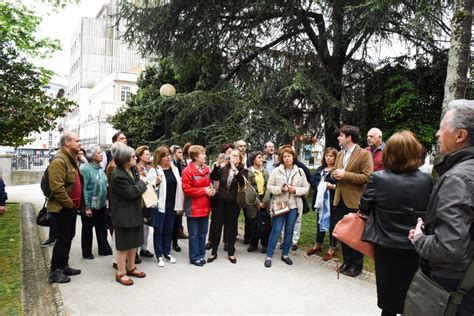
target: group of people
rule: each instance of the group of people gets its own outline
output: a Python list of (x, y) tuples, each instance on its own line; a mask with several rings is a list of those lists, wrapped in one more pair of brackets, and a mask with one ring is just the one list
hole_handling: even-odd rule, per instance
[[(236, 265), (235, 243), (238, 232), (238, 220), (241, 208), (237, 202), (240, 191), (248, 185), (254, 187), (258, 202), (243, 208), (245, 219), (245, 242), (250, 253), (257, 250), (260, 242), (262, 253), (267, 253), (263, 265), (270, 269), (278, 240), (281, 234), (281, 261), (291, 266), (290, 249), (297, 249), (302, 214), (312, 207), (317, 211), (315, 246), (307, 251), (308, 256), (320, 252), (326, 231), (330, 239), (328, 252), (323, 256), (324, 261), (333, 258), (338, 241), (332, 236), (335, 225), (349, 212), (361, 212), (369, 217), (362, 239), (374, 243), (378, 301), (383, 316), (402, 313), (406, 294), (421, 259), (423, 272), (447, 288), (456, 289), (474, 254), (474, 189), (472, 180), (474, 176), (474, 101), (453, 101), (441, 124), (437, 135), (443, 159), (434, 167), (440, 176), (434, 190), (432, 176), (419, 170), (423, 162), (422, 146), (413, 133), (406, 131), (396, 132), (384, 144), (380, 129), (374, 128), (367, 133), (368, 148), (359, 147), (360, 133), (358, 127), (347, 125), (340, 128), (338, 140), (341, 150), (325, 148), (320, 167), (311, 175), (307, 167), (299, 161), (291, 145), (280, 146), (277, 156), (273, 142), (265, 143), (264, 151), (247, 154), (245, 141), (240, 140), (232, 144), (224, 144), (215, 162), (208, 167), (205, 148), (198, 145), (159, 147), (152, 154), (146, 144), (133, 149), (127, 145), (126, 136), (120, 132), (115, 135), (111, 149), (104, 154), (98, 145), (89, 146), (84, 155), (87, 160), (79, 169), (76, 156), (80, 149), (79, 136), (65, 131), (61, 138), (61, 149), (48, 167), (52, 194), (48, 201), (48, 209), (55, 221), (56, 240), (51, 261), (50, 282), (70, 282), (69, 276), (79, 274), (80, 270), (69, 267), (68, 257), (75, 230), (76, 214), (82, 217), (82, 253), (84, 258), (92, 259), (92, 227), (96, 229), (99, 255), (110, 255), (113, 251), (107, 241), (107, 217), (110, 212), (116, 251), (116, 281), (124, 285), (133, 285), (131, 277), (142, 278), (147, 275), (134, 265), (140, 261), (137, 251), (143, 256), (156, 257), (158, 266), (177, 263), (170, 250), (179, 251), (178, 237), (186, 237), (182, 225), (182, 214), (186, 215), (189, 244), (189, 262), (198, 267), (218, 260), (218, 250), (222, 237), (229, 262)], [(338, 269), (343, 275), (357, 277), (363, 269), (363, 255), (341, 242), (343, 263)], [(474, 312), (474, 290), (469, 290), (459, 308), (459, 312)], [(158, 203), (145, 207), (141, 196), (151, 189), (156, 195)], [(149, 227), (153, 227), (154, 256), (147, 248)], [(306, 199), (311, 185), (315, 190), (311, 206)], [(212, 251), (206, 259), (206, 249)]]

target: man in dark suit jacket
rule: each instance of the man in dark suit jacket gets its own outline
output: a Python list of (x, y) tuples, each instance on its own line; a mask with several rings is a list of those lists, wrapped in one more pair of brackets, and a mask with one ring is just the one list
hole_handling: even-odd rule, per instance
[[(333, 178), (337, 181), (334, 201), (336, 221), (339, 221), (342, 217), (350, 212), (357, 212), (360, 199), (370, 175), (373, 171), (373, 161), (370, 153), (359, 146), (358, 143), (360, 136), (359, 128), (354, 126), (346, 125), (339, 130), (339, 135), (338, 139), (341, 149), (336, 158), (335, 169), (332, 174)], [(344, 262), (339, 271), (344, 274), (353, 277), (357, 276), (361, 273), (363, 265), (363, 254), (354, 250), (345, 244), (341, 242)]]

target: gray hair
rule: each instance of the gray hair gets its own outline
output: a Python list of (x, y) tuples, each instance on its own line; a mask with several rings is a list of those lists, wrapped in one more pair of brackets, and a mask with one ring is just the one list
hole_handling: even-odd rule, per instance
[(113, 143), (113, 144), (110, 149), (111, 154), (114, 159), (115, 155), (115, 154), (118, 149), (119, 148), (127, 145), (123, 144), (125, 143), (120, 142), (117, 142)]
[(244, 146), (247, 146), (247, 142), (241, 139), (242, 140), (238, 140), (236, 141), (234, 146), (236, 147), (240, 144), (242, 143), (246, 145)]
[(60, 141), (60, 146), (63, 147), (64, 147), (67, 141), (71, 140), (72, 132), (66, 131), (65, 131), (61, 134)]
[(119, 146), (115, 152), (114, 160), (117, 166), (121, 167), (131, 160), (131, 158), (135, 156), (135, 150), (132, 148), (128, 146)]
[(96, 144), (91, 144), (85, 151), (85, 157), (89, 163), (90, 162), (91, 162), (93, 157), (96, 153), (99, 148), (100, 150), (100, 146)]
[(171, 155), (172, 154), (174, 155), (176, 151), (182, 149), (179, 145), (172, 145), (170, 148)]
[(474, 100), (461, 99), (452, 101), (448, 105), (448, 111), (451, 111), (451, 115), (447, 121), (447, 124), (450, 129), (463, 129), (467, 130), (468, 134), (467, 141), (469, 145), (474, 145)]

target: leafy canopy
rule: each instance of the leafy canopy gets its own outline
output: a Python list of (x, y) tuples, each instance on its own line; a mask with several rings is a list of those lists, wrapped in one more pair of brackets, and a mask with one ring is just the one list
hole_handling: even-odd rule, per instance
[(35, 66), (26, 60), (26, 56), (45, 58), (51, 55), (51, 53), (60, 48), (58, 41), (47, 38), (36, 39), (35, 32), (42, 19), (18, 2), (0, 2), (0, 136), (0, 145), (17, 147), (29, 142), (28, 136), (33, 132), (47, 131), (55, 127), (55, 119), (62, 116), (74, 103), (63, 98), (53, 99), (47, 96), (41, 88), (50, 80), (52, 72)]

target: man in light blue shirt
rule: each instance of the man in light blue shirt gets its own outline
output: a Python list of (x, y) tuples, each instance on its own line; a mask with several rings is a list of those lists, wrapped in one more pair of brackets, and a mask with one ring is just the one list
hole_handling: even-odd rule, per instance
[(275, 147), (273, 143), (269, 141), (265, 144), (264, 149), (265, 153), (263, 157), (265, 167), (270, 175), (278, 162), (278, 155), (274, 155)]

